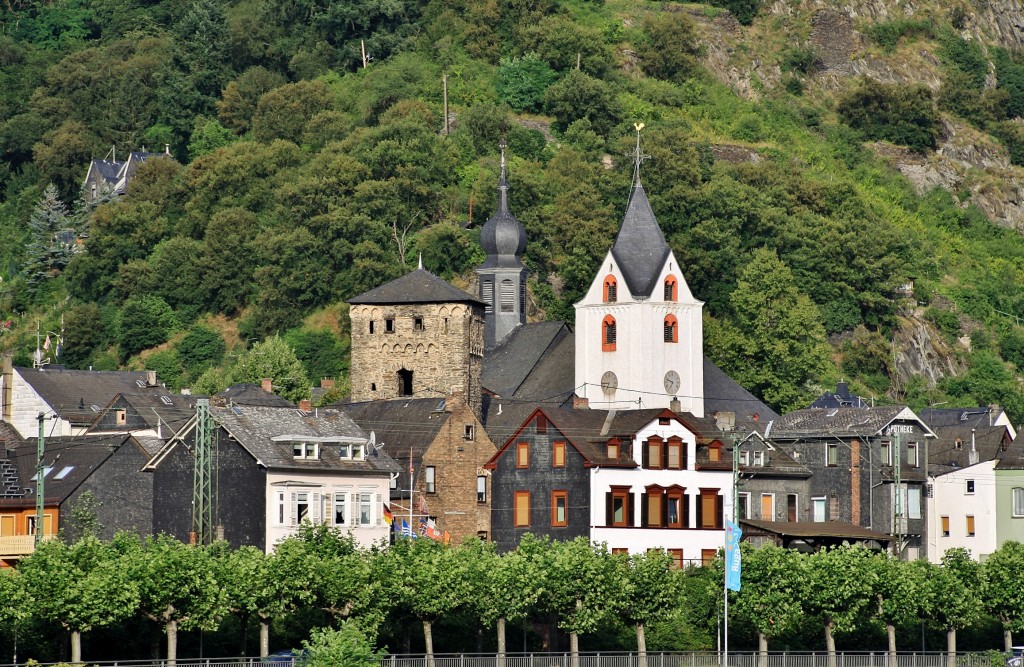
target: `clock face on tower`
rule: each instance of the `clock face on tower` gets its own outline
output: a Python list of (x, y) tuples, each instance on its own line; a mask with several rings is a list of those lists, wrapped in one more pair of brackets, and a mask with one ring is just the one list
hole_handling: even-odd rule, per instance
[(681, 382), (680, 377), (676, 371), (670, 370), (664, 375), (664, 386), (666, 391), (670, 394), (676, 394), (680, 387)]
[(604, 393), (609, 394), (614, 393), (617, 388), (618, 380), (614, 372), (610, 371), (606, 371), (601, 378), (601, 386)]

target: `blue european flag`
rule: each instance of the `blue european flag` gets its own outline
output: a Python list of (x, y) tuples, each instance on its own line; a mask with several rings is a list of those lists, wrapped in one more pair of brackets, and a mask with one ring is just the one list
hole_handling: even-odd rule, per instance
[(727, 519), (725, 525), (726, 534), (725, 545), (725, 585), (728, 590), (739, 591), (741, 587), (741, 554), (739, 544), (742, 532), (738, 525)]

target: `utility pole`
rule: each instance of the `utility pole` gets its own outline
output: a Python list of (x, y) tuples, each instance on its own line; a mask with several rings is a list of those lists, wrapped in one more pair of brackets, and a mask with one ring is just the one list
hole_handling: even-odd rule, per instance
[(44, 461), (45, 441), (45, 422), (48, 418), (43, 412), (39, 412), (37, 417), (38, 423), (37, 462), (36, 487), (36, 502), (34, 544), (38, 549), (42, 541), (44, 530), (44, 491), (45, 469)]
[(213, 424), (210, 412), (210, 399), (198, 399), (196, 406), (193, 498), (192, 505), (192, 529), (189, 543), (210, 544), (214, 541), (214, 521), (215, 515), (213, 485), (213, 463), (212, 440)]
[(893, 467), (894, 471), (894, 485), (895, 489), (894, 498), (894, 535), (896, 539), (894, 554), (897, 558), (901, 558), (903, 525), (904, 518), (903, 497), (901, 473), (902, 461), (901, 438), (899, 433), (893, 433), (893, 447), (896, 460)]

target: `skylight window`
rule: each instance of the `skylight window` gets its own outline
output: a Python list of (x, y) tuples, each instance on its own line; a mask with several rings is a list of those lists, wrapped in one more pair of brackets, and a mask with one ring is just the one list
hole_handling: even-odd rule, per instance
[(172, 405), (173, 403), (172, 399), (168, 396), (164, 395), (165, 396), (161, 396), (161, 401), (166, 405)]
[(75, 466), (65, 466), (55, 475), (54, 480), (62, 480), (65, 478), (74, 470)]
[[(43, 473), (43, 478), (45, 479), (53, 469), (53, 466), (45, 466)], [(38, 473), (32, 477), (30, 481), (38, 481)]]

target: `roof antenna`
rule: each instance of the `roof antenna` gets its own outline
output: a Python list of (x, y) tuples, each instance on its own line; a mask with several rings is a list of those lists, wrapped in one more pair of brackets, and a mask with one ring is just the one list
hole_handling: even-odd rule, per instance
[(633, 186), (636, 187), (641, 187), (640, 174), (640, 168), (643, 161), (651, 157), (642, 153), (640, 146), (640, 132), (646, 126), (643, 122), (633, 124), (637, 133), (636, 147), (634, 153), (634, 163)]
[(507, 178), (506, 156), (507, 142), (503, 137), (499, 144), (501, 154), (500, 163), (500, 174), (498, 187), (499, 192), (498, 213), (508, 214), (508, 196), (509, 184)]

